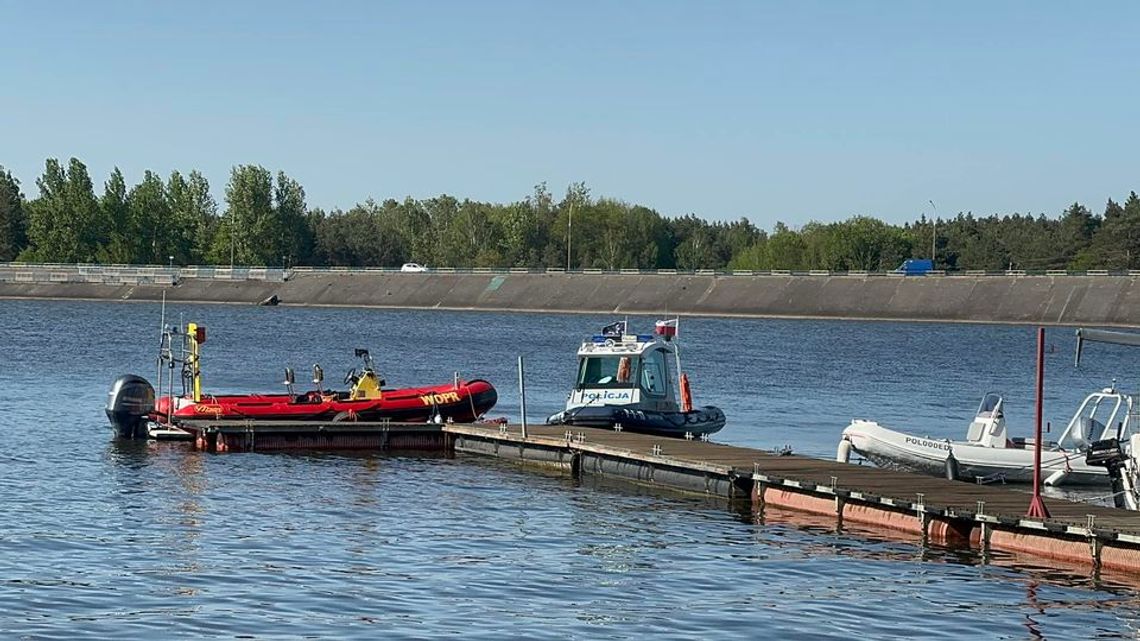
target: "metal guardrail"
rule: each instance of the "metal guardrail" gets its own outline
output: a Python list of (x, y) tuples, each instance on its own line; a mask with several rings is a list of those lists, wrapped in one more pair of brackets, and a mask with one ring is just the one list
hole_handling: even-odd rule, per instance
[(30, 263), (0, 263), (0, 282), (35, 283), (78, 283), (120, 285), (150, 285), (173, 286), (188, 278), (237, 281), (284, 282), (291, 274), (290, 270), (264, 267), (205, 267), (195, 266), (177, 267), (157, 265), (108, 265), (86, 264)]
[[(295, 274), (318, 273), (356, 275), (403, 273), (399, 267), (297, 266), (286, 269), (261, 266), (186, 266), (98, 264), (22, 263), (0, 263), (0, 282), (65, 282), (118, 283), (179, 282), (185, 279), (210, 279), (214, 280), (284, 282)], [(769, 270), (655, 269), (623, 268), (619, 269), (588, 268), (567, 270), (559, 267), (532, 268), (522, 267), (499, 268), (483, 267), (468, 268), (440, 267), (430, 269), (428, 273), (457, 274), (561, 274), (612, 275), (686, 275), (732, 277), (753, 277), (772, 276), (806, 278), (833, 277), (872, 278), (881, 277), (1011, 277), (1036, 276), (1065, 277), (1140, 277), (1140, 270), (963, 270), (959, 271), (933, 270), (916, 276), (896, 271)], [(409, 275), (424, 275), (418, 271)]]

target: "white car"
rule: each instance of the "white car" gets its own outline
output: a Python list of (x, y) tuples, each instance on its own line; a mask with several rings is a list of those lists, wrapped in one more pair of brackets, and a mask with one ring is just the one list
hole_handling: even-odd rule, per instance
[(429, 271), (427, 267), (416, 263), (406, 263), (402, 265), (400, 272), (425, 272)]

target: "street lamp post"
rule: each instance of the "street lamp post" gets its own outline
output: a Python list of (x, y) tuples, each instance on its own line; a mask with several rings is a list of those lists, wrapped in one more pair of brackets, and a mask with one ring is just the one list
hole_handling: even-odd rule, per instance
[(932, 221), (933, 228), (931, 246), (931, 258), (932, 264), (936, 269), (936, 248), (937, 226), (937, 209), (932, 200), (928, 200), (932, 207), (934, 212), (934, 217)]
[(567, 246), (567, 264), (566, 271), (569, 272), (571, 268), (571, 250), (572, 228), (572, 218), (574, 205), (573, 201), (570, 205), (568, 217)]
[(174, 257), (173, 255), (169, 255), (168, 257), (169, 261), (169, 268), (173, 270), (173, 261)]

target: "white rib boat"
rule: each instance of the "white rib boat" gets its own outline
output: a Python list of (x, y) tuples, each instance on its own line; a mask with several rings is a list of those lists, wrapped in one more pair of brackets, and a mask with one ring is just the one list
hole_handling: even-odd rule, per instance
[[(1140, 510), (1140, 429), (1129, 435), (1120, 434), (1115, 437), (1097, 441), (1092, 444), (1086, 454), (1086, 462), (1090, 465), (1105, 468), (1111, 481), (1112, 499), (1116, 507), (1136, 511)], [(1079, 365), (1083, 342), (1087, 341), (1134, 347), (1140, 346), (1140, 335), (1126, 332), (1080, 328), (1077, 332), (1077, 341), (1076, 364)]]
[[(1034, 446), (1032, 438), (1010, 438), (1007, 433), (1002, 396), (990, 393), (985, 395), (967, 431), (965, 441), (916, 436), (889, 428), (872, 421), (856, 419), (843, 432), (836, 459), (845, 463), (854, 452), (882, 467), (939, 475), (954, 479), (1008, 482), (1032, 482)], [(1116, 390), (1114, 386), (1087, 395), (1056, 442), (1042, 442), (1042, 477), (1047, 485), (1109, 485), (1106, 467), (1087, 464), (1085, 454), (1092, 442), (1112, 438), (1127, 441), (1133, 430), (1133, 397)]]

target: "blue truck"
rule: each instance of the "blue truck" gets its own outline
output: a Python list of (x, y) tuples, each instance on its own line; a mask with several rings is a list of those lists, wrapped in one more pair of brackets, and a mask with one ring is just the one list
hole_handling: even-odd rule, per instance
[(933, 259), (906, 259), (894, 272), (901, 273), (908, 276), (915, 275), (923, 275), (934, 270)]

